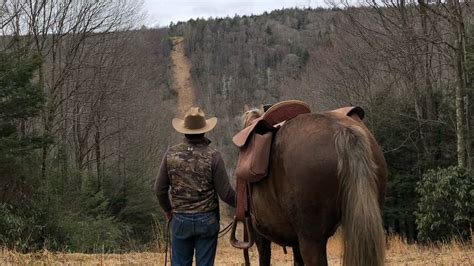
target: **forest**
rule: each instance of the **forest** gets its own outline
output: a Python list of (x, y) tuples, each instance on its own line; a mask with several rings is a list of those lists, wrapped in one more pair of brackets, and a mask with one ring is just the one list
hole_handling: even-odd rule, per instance
[(307, 102), (315, 112), (346, 106), (361, 106), (366, 112), (365, 122), (383, 148), (389, 171), (384, 210), (384, 225), (387, 233), (400, 235), (408, 241), (433, 242), (454, 238), (468, 241), (472, 236), (474, 217), (474, 8), (469, 1), (450, 0), (444, 1), (367, 1), (358, 7), (347, 6), (342, 2), (334, 2), (331, 8), (281, 9), (259, 15), (198, 19), (175, 23), (163, 28), (148, 28), (142, 25), (144, 11), (140, 1), (4, 0), (0, 12), (0, 160), (0, 246), (24, 252), (42, 249), (83, 252), (113, 252), (150, 249), (155, 246), (164, 218), (152, 189), (163, 152), (183, 138), (171, 128), (171, 119), (177, 116), (177, 91), (174, 85), (170, 54), (174, 50), (173, 37), (184, 37), (185, 53), (191, 64), (191, 75), (197, 102), (209, 116), (217, 116), (220, 124), (208, 135), (216, 148), (221, 151), (232, 180), (238, 151), (230, 139), (241, 127), (240, 117), (246, 106), (256, 106), (288, 99), (298, 99)]

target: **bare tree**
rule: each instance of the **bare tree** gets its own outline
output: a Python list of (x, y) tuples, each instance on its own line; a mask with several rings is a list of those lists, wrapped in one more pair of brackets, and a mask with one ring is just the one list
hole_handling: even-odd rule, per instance
[(348, 8), (344, 13), (351, 24), (345, 24), (350, 30), (345, 30), (346, 34), (354, 36), (365, 42), (380, 59), (385, 60), (390, 70), (389, 75), (399, 74), (399, 80), (407, 90), (408, 95), (413, 95), (412, 99), (418, 125), (418, 129), (425, 156), (429, 160), (433, 155), (430, 150), (432, 146), (431, 125), (437, 121), (437, 113), (434, 103), (433, 94), (441, 91), (449, 96), (450, 91), (444, 89), (454, 84), (452, 92), (455, 97), (458, 166), (468, 167), (470, 143), (467, 143), (470, 138), (467, 123), (469, 119), (466, 113), (467, 107), (465, 48), (466, 37), (465, 20), (464, 12), (470, 8), (457, 1), (453, 0), (431, 4), (421, 0), (413, 1), (397, 0), (399, 1), (361, 1), (361, 7), (357, 10)]
[[(120, 0), (94, 1), (53, 0), (49, 1), (36, 1), (32, 0), (12, 1), (7, 0), (4, 4), (13, 13), (18, 13), (16, 17), (9, 22), (9, 29), (19, 35), (25, 36), (25, 45), (34, 49), (38, 54), (44, 58), (44, 62), (39, 70), (39, 83), (47, 97), (47, 103), (42, 117), (43, 130), (46, 135), (60, 136), (59, 149), (63, 151), (67, 136), (68, 120), (65, 115), (71, 100), (80, 87), (78, 83), (71, 82), (70, 78), (73, 73), (84, 66), (80, 64), (88, 56), (95, 56), (91, 54), (92, 40), (97, 34), (106, 34), (130, 29), (139, 18), (141, 2)], [(48, 155), (54, 146), (44, 145), (42, 155), (42, 175), (44, 178), (47, 168)], [(69, 84), (77, 85), (71, 88)], [(58, 134), (58, 130), (63, 132)]]

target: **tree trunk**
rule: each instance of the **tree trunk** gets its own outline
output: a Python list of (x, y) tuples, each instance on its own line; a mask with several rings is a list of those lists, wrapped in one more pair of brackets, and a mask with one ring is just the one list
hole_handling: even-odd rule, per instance
[(455, 59), (456, 77), (455, 100), (456, 114), (457, 148), (458, 166), (465, 168), (467, 167), (467, 145), (466, 136), (467, 132), (466, 127), (466, 117), (465, 102), (466, 93), (465, 48), (465, 29), (462, 11), (459, 0), (449, 0), (448, 4), (452, 13), (453, 20), (450, 22), (454, 33), (456, 34), (455, 45)]
[(98, 191), (100, 191), (102, 187), (102, 169), (101, 164), (102, 166), (101, 157), (101, 153), (100, 140), (101, 136), (100, 127), (99, 125), (96, 125), (95, 140), (95, 147), (96, 165), (97, 177), (97, 181)]
[[(424, 93), (425, 103), (426, 119), (432, 121), (436, 119), (436, 112), (434, 104), (433, 87), (431, 69), (432, 71), (432, 57), (433, 53), (431, 50), (433, 45), (428, 42), (424, 42), (422, 55), (423, 65), (424, 85), (425, 89)], [(422, 27), (423, 35), (425, 39), (430, 39), (430, 33), (428, 29), (428, 16), (426, 8), (424, 5), (420, 5), (421, 23)], [(427, 151), (426, 158), (429, 162), (433, 160), (432, 145), (433, 136), (432, 131), (432, 127), (428, 127), (428, 129), (426, 132), (426, 139), (428, 143), (428, 147), (431, 147)]]
[[(48, 151), (49, 145), (45, 143), (42, 147), (41, 175), (41, 179), (43, 179), (46, 177), (47, 161)], [(49, 135), (50, 131), (48, 120), (49, 120), (48, 115), (48, 108), (47, 106), (45, 112), (43, 112), (44, 133), (44, 135)], [(39, 85), (42, 90), (46, 93), (44, 89), (45, 85), (43, 66), (43, 64), (41, 64), (38, 71), (39, 73)]]

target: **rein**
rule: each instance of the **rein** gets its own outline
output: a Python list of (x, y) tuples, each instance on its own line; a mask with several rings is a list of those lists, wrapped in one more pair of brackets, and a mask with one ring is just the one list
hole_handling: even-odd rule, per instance
[(233, 223), (233, 221), (231, 221), (224, 229), (220, 230), (218, 234), (218, 238), (220, 238), (227, 234), (231, 229), (231, 227)]

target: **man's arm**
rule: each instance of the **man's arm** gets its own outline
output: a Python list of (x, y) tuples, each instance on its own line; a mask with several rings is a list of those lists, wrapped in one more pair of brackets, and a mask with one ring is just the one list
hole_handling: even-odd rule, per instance
[(170, 182), (168, 174), (166, 159), (166, 152), (165, 154), (161, 163), (161, 164), (158, 176), (155, 183), (155, 193), (158, 199), (160, 205), (163, 210), (167, 215), (168, 217), (171, 212), (172, 209), (168, 194), (169, 189), (170, 185)]
[(214, 153), (212, 165), (213, 174), (214, 186), (219, 196), (222, 200), (234, 208), (236, 204), (235, 201), (235, 192), (231, 185), (230, 186), (228, 175), (225, 168), (225, 165), (220, 153), (218, 152)]

